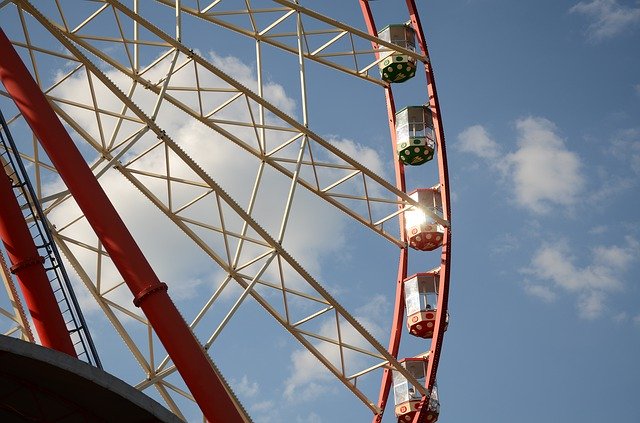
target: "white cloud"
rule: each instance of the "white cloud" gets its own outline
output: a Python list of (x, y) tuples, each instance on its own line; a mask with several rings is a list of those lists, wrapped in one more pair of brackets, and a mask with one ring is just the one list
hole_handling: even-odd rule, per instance
[(558, 288), (577, 296), (577, 305), (580, 316), (586, 318), (594, 318), (602, 314), (606, 308), (605, 304), (609, 295), (624, 288), (623, 277), (625, 272), (638, 254), (639, 250), (637, 241), (627, 236), (625, 245), (599, 246), (591, 249), (589, 262), (584, 267), (576, 264), (576, 258), (566, 242), (557, 242), (553, 244), (545, 244), (535, 253), (528, 268), (521, 271), (539, 281), (535, 283), (525, 283), (525, 291), (529, 294), (548, 302), (555, 299), (554, 289)]
[(613, 37), (631, 28), (640, 23), (640, 8), (636, 7), (630, 7), (619, 4), (617, 0), (592, 0), (590, 1), (581, 1), (569, 9), (570, 13), (579, 13), (589, 17), (592, 21), (587, 30), (588, 37), (595, 40), (600, 40)]
[[(616, 290), (621, 288), (621, 282), (614, 275), (626, 268), (619, 265), (620, 261), (608, 263), (598, 256), (598, 249), (592, 250), (592, 262), (582, 268), (574, 264), (575, 259), (566, 244), (557, 243), (544, 245), (536, 253), (531, 263), (537, 275), (543, 279), (552, 280), (558, 286), (568, 291), (596, 290)], [(613, 249), (619, 249), (615, 245)]]
[[(614, 246), (608, 247), (599, 246), (592, 249), (595, 257), (594, 261), (600, 265), (607, 265), (615, 269), (626, 269), (633, 259), (635, 251), (631, 248), (629, 246), (625, 247)], [(629, 245), (632, 245), (631, 240), (629, 240)]]
[(389, 312), (391, 305), (389, 302), (389, 298), (381, 294), (377, 294), (368, 300), (367, 303), (359, 307), (355, 310), (355, 314), (368, 323), (368, 329), (376, 336), (382, 335), (382, 330), (379, 326), (379, 324), (384, 322), (381, 316), (385, 316)]
[[(306, 374), (306, 378), (295, 378), (287, 380), (288, 385), (284, 392), (286, 399), (291, 402), (312, 402), (323, 395), (333, 391), (327, 383), (332, 380), (332, 376), (328, 372), (323, 365), (316, 360), (314, 364), (306, 363), (307, 365), (311, 365), (317, 368), (318, 372), (308, 372), (309, 367), (305, 366), (304, 368), (300, 367), (296, 368), (296, 375)], [(301, 359), (301, 357), (296, 357), (292, 356), (295, 362)], [(305, 350), (299, 352), (311, 357)], [(303, 363), (307, 360), (303, 360), (299, 363)]]
[[(598, 166), (593, 175), (599, 181), (600, 186), (594, 190), (590, 190), (586, 197), (586, 203), (590, 208), (594, 205), (601, 205), (611, 203), (619, 198), (623, 193), (628, 192), (637, 184), (634, 177), (613, 175), (611, 167), (607, 168)], [(622, 170), (619, 166), (616, 170)]]
[(496, 159), (500, 155), (499, 146), (497, 142), (493, 140), (485, 128), (481, 125), (474, 125), (466, 129), (458, 135), (458, 140), (457, 147), (460, 151), (477, 155), (479, 157), (486, 159)]
[[(237, 57), (231, 56), (221, 56), (214, 52), (208, 52), (210, 62), (229, 75), (233, 75), (234, 79), (255, 92), (258, 92), (258, 82), (254, 70)], [(281, 85), (273, 82), (267, 81), (263, 87), (263, 97), (270, 102), (286, 113), (292, 115), (296, 109), (296, 101), (287, 94)]]
[(640, 314), (638, 314), (634, 316), (632, 320), (633, 320), (634, 323), (640, 326)]
[(640, 84), (637, 84), (633, 86), (634, 90), (637, 95), (640, 95)]
[[(202, 252), (190, 250), (191, 242), (173, 226), (169, 224), (167, 219), (147, 201), (141, 201), (140, 194), (135, 187), (115, 172), (110, 171), (101, 178), (101, 184), (139, 245), (160, 279), (168, 284), (170, 294), (175, 301), (196, 299), (203, 286), (216, 286), (221, 275)], [(122, 278), (113, 263), (105, 258), (101, 263), (100, 276), (100, 291), (104, 292), (114, 287), (121, 282)], [(67, 201), (50, 214), (51, 221), (61, 226), (68, 221), (76, 218), (80, 213), (75, 202)], [(69, 244), (76, 258), (94, 281), (96, 280), (95, 265), (96, 255), (89, 250)], [(95, 236), (84, 221), (80, 221), (62, 232), (63, 235), (78, 240), (88, 240), (87, 245), (95, 245)], [(123, 285), (106, 295), (110, 300), (139, 315), (142, 311), (133, 305), (130, 291)], [(93, 313), (99, 312), (99, 307), (84, 289), (79, 291), (78, 295), (83, 311)]]
[(519, 133), (518, 140), (518, 151), (506, 156), (507, 173), (512, 180), (517, 204), (536, 213), (546, 213), (558, 206), (570, 206), (575, 204), (578, 200), (585, 183), (581, 170), (581, 161), (577, 155), (567, 149), (562, 139), (555, 132), (557, 127), (551, 122), (542, 118), (529, 117), (516, 121), (516, 127)]
[(563, 140), (556, 134), (557, 129), (553, 123), (546, 119), (537, 117), (528, 117), (516, 120), (516, 129), (518, 133), (517, 148), (515, 152), (501, 155), (499, 146), (481, 125), (470, 126), (458, 136), (459, 140), (458, 148), (462, 151), (474, 154), (487, 160), (489, 167), (500, 173), (510, 186), (516, 204), (534, 213), (541, 214), (547, 213), (558, 207), (570, 207), (577, 203), (585, 184), (585, 179), (581, 172), (582, 164), (578, 155), (567, 149)]

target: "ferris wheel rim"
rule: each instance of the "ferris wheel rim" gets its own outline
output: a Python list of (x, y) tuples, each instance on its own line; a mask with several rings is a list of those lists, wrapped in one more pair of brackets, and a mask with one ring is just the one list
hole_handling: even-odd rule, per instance
[[(450, 199), (448, 169), (444, 132), (441, 119), (441, 112), (437, 94), (436, 85), (425, 36), (416, 5), (414, 0), (405, 0), (410, 17), (410, 22), (418, 39), (418, 44), (425, 58), (424, 63), (429, 108), (435, 113), (434, 122), (438, 155), (439, 186), (443, 193), (443, 216), (450, 224)], [(437, 370), (442, 348), (443, 337), (448, 318), (448, 303), (451, 257), (451, 231), (448, 224), (444, 229), (439, 270), (440, 280), (435, 329), (431, 339), (431, 345), (428, 358), (426, 386), (430, 391), (435, 384)], [(408, 247), (406, 246), (400, 250), (396, 288), (395, 305), (389, 344), (389, 352), (397, 357), (402, 336), (405, 309), (403, 289), (403, 282), (407, 277), (408, 255)], [(379, 423), (387, 404), (391, 386), (391, 372), (385, 372), (382, 378), (378, 404), (382, 412), (373, 416), (373, 423)], [(395, 118), (396, 112), (391, 83), (384, 87), (393, 149), (395, 149)], [(377, 34), (374, 17), (367, 0), (360, 0), (361, 10), (370, 35)], [(396, 183), (399, 189), (406, 191), (404, 166), (395, 155), (394, 166), (396, 174)], [(421, 422), (429, 408), (427, 405), (431, 395), (423, 395), (415, 415), (411, 420), (415, 423)], [(400, 222), (402, 232), (402, 218)]]

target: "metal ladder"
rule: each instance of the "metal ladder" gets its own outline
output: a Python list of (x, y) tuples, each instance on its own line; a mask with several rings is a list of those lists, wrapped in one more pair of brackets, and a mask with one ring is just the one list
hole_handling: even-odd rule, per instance
[(34, 190), (10, 132), (6, 121), (0, 110), (0, 161), (7, 174), (11, 178), (14, 192), (21, 208), (39, 254), (45, 259), (44, 266), (62, 315), (65, 321), (78, 358), (101, 369), (102, 367), (97, 351), (92, 339), (58, 250), (54, 242), (45, 216), (35, 194)]

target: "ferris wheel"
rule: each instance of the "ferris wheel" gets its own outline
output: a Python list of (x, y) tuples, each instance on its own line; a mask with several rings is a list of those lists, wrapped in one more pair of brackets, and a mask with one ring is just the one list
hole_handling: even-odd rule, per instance
[[(0, 194), (5, 202), (11, 193), (27, 227), (22, 235), (13, 227), (0, 231), (4, 244), (30, 235), (38, 258), (6, 249), (1, 265), (7, 293), (0, 303), (3, 333), (68, 353), (112, 373), (156, 399), (184, 421), (248, 421), (266, 408), (247, 406), (281, 374), (283, 409), (329, 392), (348, 399), (345, 406), (375, 421), (436, 422), (440, 411), (436, 375), (449, 318), (447, 309), (451, 255), (450, 201), (445, 141), (433, 72), (418, 8), (413, 0), (394, 4), (394, 22), (381, 10), (383, 2), (324, 2), (279, 0), (29, 1), (0, 1), (0, 51), (0, 110), (3, 116), (1, 159), (10, 181)], [(41, 266), (53, 289), (25, 295), (26, 270)], [(375, 278), (392, 309), (386, 314), (366, 302)], [(28, 313), (48, 294), (59, 307), (45, 306), (59, 317), (35, 318)], [(385, 142), (382, 147), (351, 139), (373, 134)], [(325, 406), (325, 413), (342, 413)]]

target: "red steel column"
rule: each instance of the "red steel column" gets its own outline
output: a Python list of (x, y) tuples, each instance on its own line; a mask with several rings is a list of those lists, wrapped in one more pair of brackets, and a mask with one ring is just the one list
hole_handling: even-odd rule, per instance
[(11, 265), (10, 271), (16, 275), (25, 299), (26, 303), (42, 345), (65, 353), (74, 357), (77, 355), (48, 278), (43, 263), (44, 259), (40, 257), (12, 188), (11, 181), (4, 171), (0, 172), (0, 236), (9, 257)]
[(167, 293), (167, 284), (161, 283), (73, 142), (3, 31), (0, 29), (0, 79), (37, 137), (63, 180), (133, 294), (134, 304), (142, 309), (197, 402), (204, 415), (210, 422), (231, 423), (246, 421), (242, 413), (236, 406), (216, 372), (208, 356), (193, 334)]

